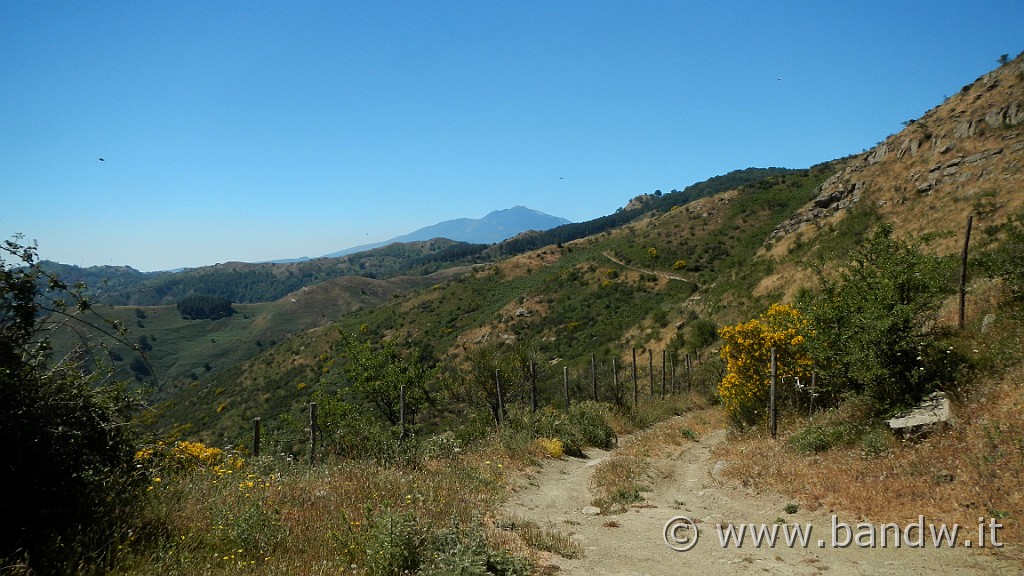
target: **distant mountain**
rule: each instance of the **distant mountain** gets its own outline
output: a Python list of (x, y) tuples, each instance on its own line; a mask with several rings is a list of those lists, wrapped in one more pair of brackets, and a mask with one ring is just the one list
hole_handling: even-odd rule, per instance
[(68, 285), (80, 283), (86, 284), (91, 298), (95, 299), (133, 287), (145, 281), (157, 279), (170, 274), (170, 272), (142, 272), (128, 266), (101, 266), (81, 267), (48, 260), (44, 260), (39, 263), (45, 271), (58, 277)]
[(530, 230), (544, 231), (559, 226), (572, 223), (566, 219), (549, 215), (523, 206), (516, 206), (509, 209), (494, 211), (480, 219), (463, 218), (445, 221), (419, 229), (406, 235), (396, 237), (384, 242), (357, 246), (325, 255), (325, 257), (332, 258), (360, 252), (398, 242), (417, 242), (440, 238), (478, 244), (494, 244)]

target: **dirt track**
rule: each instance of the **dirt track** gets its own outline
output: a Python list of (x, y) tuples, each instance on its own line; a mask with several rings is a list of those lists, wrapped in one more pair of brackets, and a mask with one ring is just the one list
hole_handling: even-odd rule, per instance
[[(607, 575), (640, 576), (695, 574), (702, 576), (741, 574), (871, 575), (880, 574), (1024, 574), (1024, 567), (1012, 559), (977, 549), (934, 547), (928, 536), (925, 548), (892, 547), (891, 533), (887, 548), (833, 547), (832, 514), (826, 510), (786, 514), (787, 500), (780, 496), (764, 496), (712, 477), (716, 462), (711, 449), (726, 440), (726, 433), (720, 429), (653, 461), (653, 470), (644, 502), (620, 514), (586, 515), (582, 510), (591, 505), (590, 477), (596, 465), (612, 454), (602, 450), (588, 450), (586, 459), (568, 457), (547, 461), (523, 481), (521, 489), (508, 501), (505, 512), (572, 535), (585, 551), (583, 557), (569, 560), (555, 555), (544, 556), (545, 573), (576, 575)], [(808, 546), (787, 547), (782, 538), (774, 548), (764, 544), (756, 548), (748, 535), (742, 548), (721, 546), (716, 524), (774, 524), (779, 518), (790, 524), (813, 525)], [(663, 535), (668, 521), (680, 515), (694, 520), (700, 533), (694, 548), (681, 553), (670, 548)], [(850, 537), (857, 533), (857, 519), (837, 512), (837, 522), (853, 525)], [(976, 525), (963, 528), (968, 539), (977, 535)], [(848, 535), (840, 525), (835, 532), (840, 543)], [(681, 539), (692, 534), (682, 528), (674, 533)]]

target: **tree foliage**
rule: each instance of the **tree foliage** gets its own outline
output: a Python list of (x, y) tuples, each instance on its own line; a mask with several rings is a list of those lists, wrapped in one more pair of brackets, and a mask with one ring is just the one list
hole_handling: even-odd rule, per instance
[(705, 181), (693, 184), (680, 191), (674, 190), (668, 194), (652, 195), (642, 207), (623, 209), (611, 214), (583, 222), (567, 224), (535, 234), (518, 236), (504, 241), (496, 247), (501, 255), (518, 254), (550, 245), (565, 243), (616, 228), (628, 223), (652, 211), (668, 211), (674, 206), (681, 206), (702, 198), (721, 192), (762, 181), (771, 177), (791, 173), (796, 171), (782, 168), (748, 168), (709, 178)]
[(982, 258), (982, 264), (989, 274), (1002, 279), (1008, 290), (1011, 298), (1017, 302), (1024, 302), (1024, 246), (1024, 215), (1017, 215), (994, 231), (1002, 237), (998, 244)]
[[(528, 405), (530, 392), (530, 366), (532, 361), (536, 365), (536, 351), (525, 345), (517, 345), (504, 350), (495, 343), (488, 343), (469, 350), (466, 357), (467, 363), (465, 368), (452, 378), (449, 391), (456, 400), (478, 410), (483, 410), (489, 413), (496, 423), (506, 416), (499, 413), (499, 406), (507, 407), (513, 403)], [(498, 379), (500, 379), (502, 392), (500, 405), (497, 390)]]
[[(365, 441), (372, 442), (370, 435), (361, 434), (368, 428), (378, 429), (380, 422), (392, 428), (401, 422), (401, 390), (404, 386), (404, 415), (408, 426), (414, 426), (418, 414), (429, 402), (429, 383), (437, 378), (438, 369), (422, 358), (402, 356), (394, 340), (385, 339), (377, 343), (342, 332), (333, 353), (323, 357), (322, 376), (317, 398), (322, 403), (327, 434), (346, 444), (356, 437), (364, 437)], [(377, 414), (377, 418), (366, 418), (367, 407)], [(357, 452), (349, 447), (345, 452)]]
[(177, 309), (183, 318), (192, 320), (203, 319), (218, 319), (232, 316), (235, 312), (230, 299), (221, 296), (202, 294), (194, 294), (183, 297), (177, 304)]
[[(48, 337), (55, 329), (74, 329), (86, 324), (123, 340), (123, 330), (90, 316), (90, 304), (82, 295), (85, 286), (69, 286), (40, 267), (34, 246), (23, 246), (18, 236), (0, 246), (0, 436), (7, 447), (0, 468), (4, 497), (0, 501), (0, 560), (27, 563), (35, 574), (65, 574), (106, 561), (114, 550), (122, 527), (130, 522), (138, 505), (145, 478), (134, 462), (135, 442), (126, 416), (131, 405), (123, 388), (109, 380), (112, 371), (98, 368), (100, 362), (87, 347), (54, 363)], [(14, 258), (9, 265), (4, 256)]]
[(929, 392), (951, 382), (959, 361), (955, 353), (943, 346), (941, 329), (935, 326), (934, 317), (943, 297), (951, 293), (952, 262), (923, 252), (919, 243), (904, 243), (894, 238), (891, 226), (883, 225), (860, 247), (854, 250), (849, 263), (834, 280), (822, 275), (820, 291), (801, 293), (797, 305), (811, 321), (815, 331), (811, 349), (816, 365), (825, 377), (819, 382), (836, 396), (848, 392), (867, 395), (874, 400), (879, 411), (887, 412), (914, 404)]

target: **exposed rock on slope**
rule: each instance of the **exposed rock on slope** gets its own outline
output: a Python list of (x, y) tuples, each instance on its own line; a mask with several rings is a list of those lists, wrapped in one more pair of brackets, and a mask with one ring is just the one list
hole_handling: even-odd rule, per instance
[(905, 235), (912, 236), (934, 229), (959, 229), (969, 213), (986, 225), (1001, 222), (1024, 207), (1024, 90), (1024, 59), (1023, 55), (962, 88), (960, 92), (915, 120), (909, 121), (903, 131), (888, 138), (869, 151), (850, 159), (848, 167), (821, 185), (818, 195), (807, 205), (775, 229), (768, 239), (775, 242), (807, 225), (842, 213), (865, 199)]

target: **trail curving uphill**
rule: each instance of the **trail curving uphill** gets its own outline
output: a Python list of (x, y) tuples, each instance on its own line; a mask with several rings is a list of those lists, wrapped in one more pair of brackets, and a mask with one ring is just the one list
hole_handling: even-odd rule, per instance
[(633, 270), (642, 273), (650, 274), (659, 276), (669, 280), (682, 281), (697, 284), (691, 279), (685, 278), (681, 276), (661, 271), (643, 268), (628, 264), (624, 262), (609, 251), (606, 251), (601, 254), (609, 260), (625, 268)]
[[(975, 549), (933, 547), (929, 535), (924, 548), (894, 547), (890, 538), (888, 547), (833, 547), (832, 514), (828, 511), (786, 513), (787, 500), (782, 496), (760, 494), (722, 479), (719, 471), (727, 464), (714, 458), (714, 448), (727, 440), (725, 430), (713, 430), (694, 441), (653, 457), (645, 501), (620, 514), (585, 514), (592, 501), (590, 478), (597, 466), (615, 453), (597, 449), (587, 450), (587, 458), (548, 460), (526, 477), (505, 506), (505, 513), (569, 534), (586, 551), (581, 558), (569, 559), (547, 554), (541, 560), (543, 573), (573, 575), (652, 576), (691, 574), (702, 576), (743, 574), (852, 575), (929, 574), (1024, 574), (1023, 567), (1006, 558)], [(808, 546), (786, 546), (780, 525), (777, 545), (754, 546), (748, 533), (742, 547), (722, 546), (716, 525), (763, 524), (770, 526), (780, 519), (786, 523), (812, 526)], [(700, 533), (694, 548), (682, 553), (669, 548), (663, 535), (668, 521), (682, 515), (694, 520)], [(851, 524), (856, 535), (858, 519), (837, 512), (837, 522)], [(839, 544), (847, 535), (839, 523), (835, 531)], [(964, 528), (974, 535), (976, 525)]]

